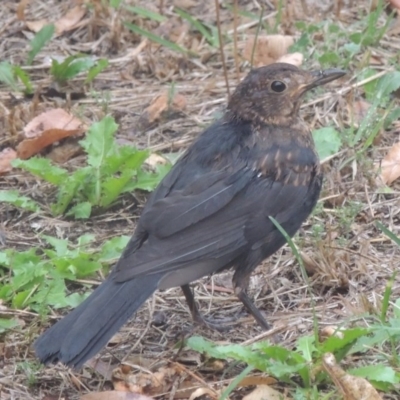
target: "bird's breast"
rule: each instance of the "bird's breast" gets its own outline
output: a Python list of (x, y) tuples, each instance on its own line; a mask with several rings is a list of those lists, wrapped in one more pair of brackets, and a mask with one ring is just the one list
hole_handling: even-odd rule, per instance
[(296, 143), (290, 143), (285, 145), (275, 145), (263, 150), (259, 148), (258, 154), (255, 158), (252, 167), (257, 173), (259, 177), (267, 177), (277, 181), (295, 186), (306, 186), (310, 184), (314, 177), (320, 174), (320, 169), (319, 160), (313, 148), (302, 146)]

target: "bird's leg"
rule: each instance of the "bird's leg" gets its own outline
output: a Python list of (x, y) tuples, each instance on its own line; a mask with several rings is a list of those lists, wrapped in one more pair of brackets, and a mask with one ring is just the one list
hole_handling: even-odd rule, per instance
[(192, 316), (193, 321), (198, 324), (205, 326), (213, 330), (222, 331), (226, 331), (229, 327), (221, 325), (220, 321), (221, 322), (232, 322), (227, 320), (219, 321), (210, 321), (203, 317), (200, 312), (195, 301), (193, 292), (188, 284), (181, 286), (181, 287)]
[(251, 269), (247, 270), (243, 270), (237, 269), (234, 275), (233, 280), (233, 284), (236, 295), (243, 304), (247, 310), (255, 319), (262, 328), (266, 330), (270, 330), (271, 328), (270, 324), (266, 320), (258, 308), (254, 304), (249, 297), (246, 291), (247, 290), (249, 278), (252, 271)]

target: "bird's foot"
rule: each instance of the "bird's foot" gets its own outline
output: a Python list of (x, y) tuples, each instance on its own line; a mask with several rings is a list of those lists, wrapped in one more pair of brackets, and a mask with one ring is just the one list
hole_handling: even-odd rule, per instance
[(233, 317), (229, 317), (220, 319), (216, 319), (211, 317), (206, 318), (199, 313), (192, 314), (194, 323), (200, 326), (203, 326), (211, 330), (221, 332), (225, 332), (229, 331), (237, 320), (237, 318)]

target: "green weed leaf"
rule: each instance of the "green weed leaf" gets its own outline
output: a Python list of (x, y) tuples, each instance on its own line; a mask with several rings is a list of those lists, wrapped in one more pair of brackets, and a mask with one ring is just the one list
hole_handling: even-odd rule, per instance
[(54, 33), (55, 29), (54, 23), (46, 25), (36, 33), (30, 44), (31, 49), (28, 54), (27, 65), (31, 65), (34, 58), (46, 44), (46, 43), (50, 41)]
[(313, 136), (318, 154), (321, 160), (322, 160), (338, 152), (342, 144), (342, 141), (340, 135), (334, 128), (330, 127), (326, 127), (313, 131)]
[(20, 195), (17, 190), (0, 190), (0, 202), (5, 202), (11, 204), (16, 207), (25, 210), (35, 212), (40, 212), (40, 205), (33, 200), (25, 196)]

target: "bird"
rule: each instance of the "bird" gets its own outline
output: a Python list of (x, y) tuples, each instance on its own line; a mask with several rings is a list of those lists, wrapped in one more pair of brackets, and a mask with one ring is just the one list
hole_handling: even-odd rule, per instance
[(345, 71), (337, 69), (307, 71), (287, 63), (275, 63), (251, 70), (239, 84), (229, 100), (225, 114), (203, 131), (188, 148), (150, 196), (144, 207), (132, 237), (107, 278), (81, 304), (39, 336), (33, 346), (40, 361), (45, 364), (60, 362), (75, 369), (81, 368), (85, 362), (97, 354), (113, 336), (156, 290), (181, 286), (194, 320), (198, 322), (205, 322), (196, 304), (190, 283), (206, 276), (230, 269), (234, 271), (232, 280), (235, 294), (263, 329), (270, 330), (270, 325), (246, 292), (250, 276), (256, 267), (285, 244), (286, 240), (276, 223), (292, 238), (316, 205), (321, 189), (323, 176), (310, 129), (300, 115), (299, 109), (306, 92), (343, 76)]

